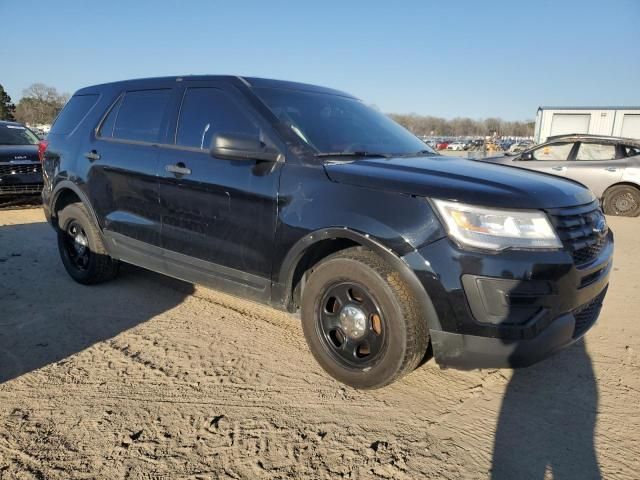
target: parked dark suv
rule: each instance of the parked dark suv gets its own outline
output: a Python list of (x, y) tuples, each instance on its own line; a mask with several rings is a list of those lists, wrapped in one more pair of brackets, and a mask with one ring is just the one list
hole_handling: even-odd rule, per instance
[(93, 284), (114, 278), (122, 261), (192, 282), (203, 284), (292, 312), (300, 310), (304, 332), (312, 354), (331, 376), (356, 388), (382, 387), (415, 368), (425, 356), (430, 342), (438, 364), (463, 368), (527, 366), (580, 339), (597, 319), (607, 288), (614, 242), (594, 195), (576, 182), (514, 168), (440, 156), (402, 127), (348, 94), (325, 88), (282, 81), (226, 76), (199, 76), (126, 81), (84, 88), (72, 97), (54, 124), (44, 156), (44, 206), (47, 217), (57, 231), (59, 251), (68, 273), (81, 284)]
[(42, 188), (41, 164), (39, 158), (39, 145), (40, 141), (37, 135), (24, 125), (16, 122), (0, 121), (0, 199), (13, 196), (40, 195)]

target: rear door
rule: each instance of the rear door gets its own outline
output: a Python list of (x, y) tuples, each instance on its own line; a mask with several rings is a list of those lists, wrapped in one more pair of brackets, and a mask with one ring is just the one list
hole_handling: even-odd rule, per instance
[(254, 291), (242, 293), (264, 298), (268, 297), (277, 213), (277, 194), (281, 163), (267, 163), (254, 160), (232, 160), (212, 157), (209, 152), (213, 133), (238, 133), (259, 137), (266, 143), (274, 145), (268, 137), (269, 126), (254, 113), (244, 97), (224, 81), (185, 81), (180, 93), (181, 99), (176, 108), (176, 120), (168, 129), (173, 135), (173, 148), (163, 147), (160, 153), (159, 171), (160, 181), (159, 193), (162, 212), (162, 244), (167, 267), (174, 276), (213, 285), (221, 289), (225, 286), (210, 281), (216, 277), (243, 286), (249, 286)]
[(114, 102), (99, 126), (96, 134), (83, 153), (90, 166), (86, 177), (88, 193), (98, 216), (101, 220), (107, 237), (115, 239), (115, 246), (126, 247), (128, 251), (140, 247), (142, 243), (160, 246), (160, 212), (158, 204), (158, 145), (163, 139), (168, 109), (174, 90), (175, 81), (149, 88), (123, 91)]
[(618, 182), (622, 179), (626, 163), (625, 154), (621, 146), (610, 144), (603, 144), (588, 142), (580, 142), (575, 158), (571, 161), (567, 163), (567, 169), (566, 176), (571, 179), (578, 181), (590, 188), (597, 197), (601, 198), (605, 190), (611, 185)]
[(568, 161), (574, 153), (576, 146), (575, 142), (558, 142), (556, 143), (546, 144), (531, 150), (531, 159), (521, 159), (522, 155), (514, 160), (514, 166), (525, 168), (552, 174), (559, 176), (566, 176)]

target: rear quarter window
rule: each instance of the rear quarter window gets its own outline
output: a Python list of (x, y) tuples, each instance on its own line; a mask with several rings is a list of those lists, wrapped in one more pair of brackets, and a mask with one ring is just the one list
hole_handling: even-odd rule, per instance
[(640, 155), (640, 147), (626, 146), (624, 148), (627, 156), (633, 156)]
[(71, 133), (80, 123), (91, 109), (97, 103), (98, 97), (97, 93), (88, 95), (74, 95), (66, 104), (56, 119), (50, 131), (51, 134), (61, 134), (65, 135)]

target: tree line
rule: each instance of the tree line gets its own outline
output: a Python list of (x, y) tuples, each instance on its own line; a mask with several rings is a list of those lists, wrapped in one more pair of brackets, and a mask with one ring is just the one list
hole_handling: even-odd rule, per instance
[(69, 94), (63, 93), (59, 93), (55, 87), (51, 87), (41, 83), (34, 83), (22, 92), (24, 94), (15, 106), (10, 97), (0, 84), (0, 120), (17, 121), (30, 124), (51, 124), (57, 115), (69, 98)]
[(518, 121), (507, 121), (497, 118), (491, 118), (476, 120), (467, 117), (448, 119), (430, 116), (423, 116), (415, 114), (397, 114), (391, 113), (390, 117), (418, 136), (490, 136), (494, 135), (503, 136), (515, 136), (520, 137), (533, 136), (535, 123), (531, 121), (524, 122)]
[[(418, 136), (483, 136), (496, 134), (502, 136), (532, 136), (534, 132), (534, 122), (507, 121), (497, 118), (489, 118), (481, 120), (476, 120), (469, 118), (459, 118), (447, 119), (430, 116), (423, 116), (415, 114), (397, 114), (391, 113), (390, 117)], [(0, 84), (0, 120), (16, 120), (20, 122), (31, 124), (51, 124), (60, 110), (69, 98), (68, 94), (60, 93), (54, 88), (41, 83), (35, 83), (23, 91), (23, 95), (17, 105), (13, 104), (10, 97)]]

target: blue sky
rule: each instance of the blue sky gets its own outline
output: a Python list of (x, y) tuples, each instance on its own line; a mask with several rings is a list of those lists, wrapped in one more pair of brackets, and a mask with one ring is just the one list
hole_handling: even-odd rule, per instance
[(126, 78), (197, 73), (224, 73), (267, 77), (315, 83), (348, 91), (387, 112), (414, 113), (447, 117), (466, 116), (477, 118), (496, 116), (511, 120), (533, 119), (538, 105), (640, 105), (640, 0), (526, 1), (343, 1), (208, 1), (130, 0), (90, 1), (68, 0), (28, 1), (0, 0), (3, 45), (0, 49), (0, 82), (16, 102), (24, 88), (39, 81), (70, 93), (83, 86)]

